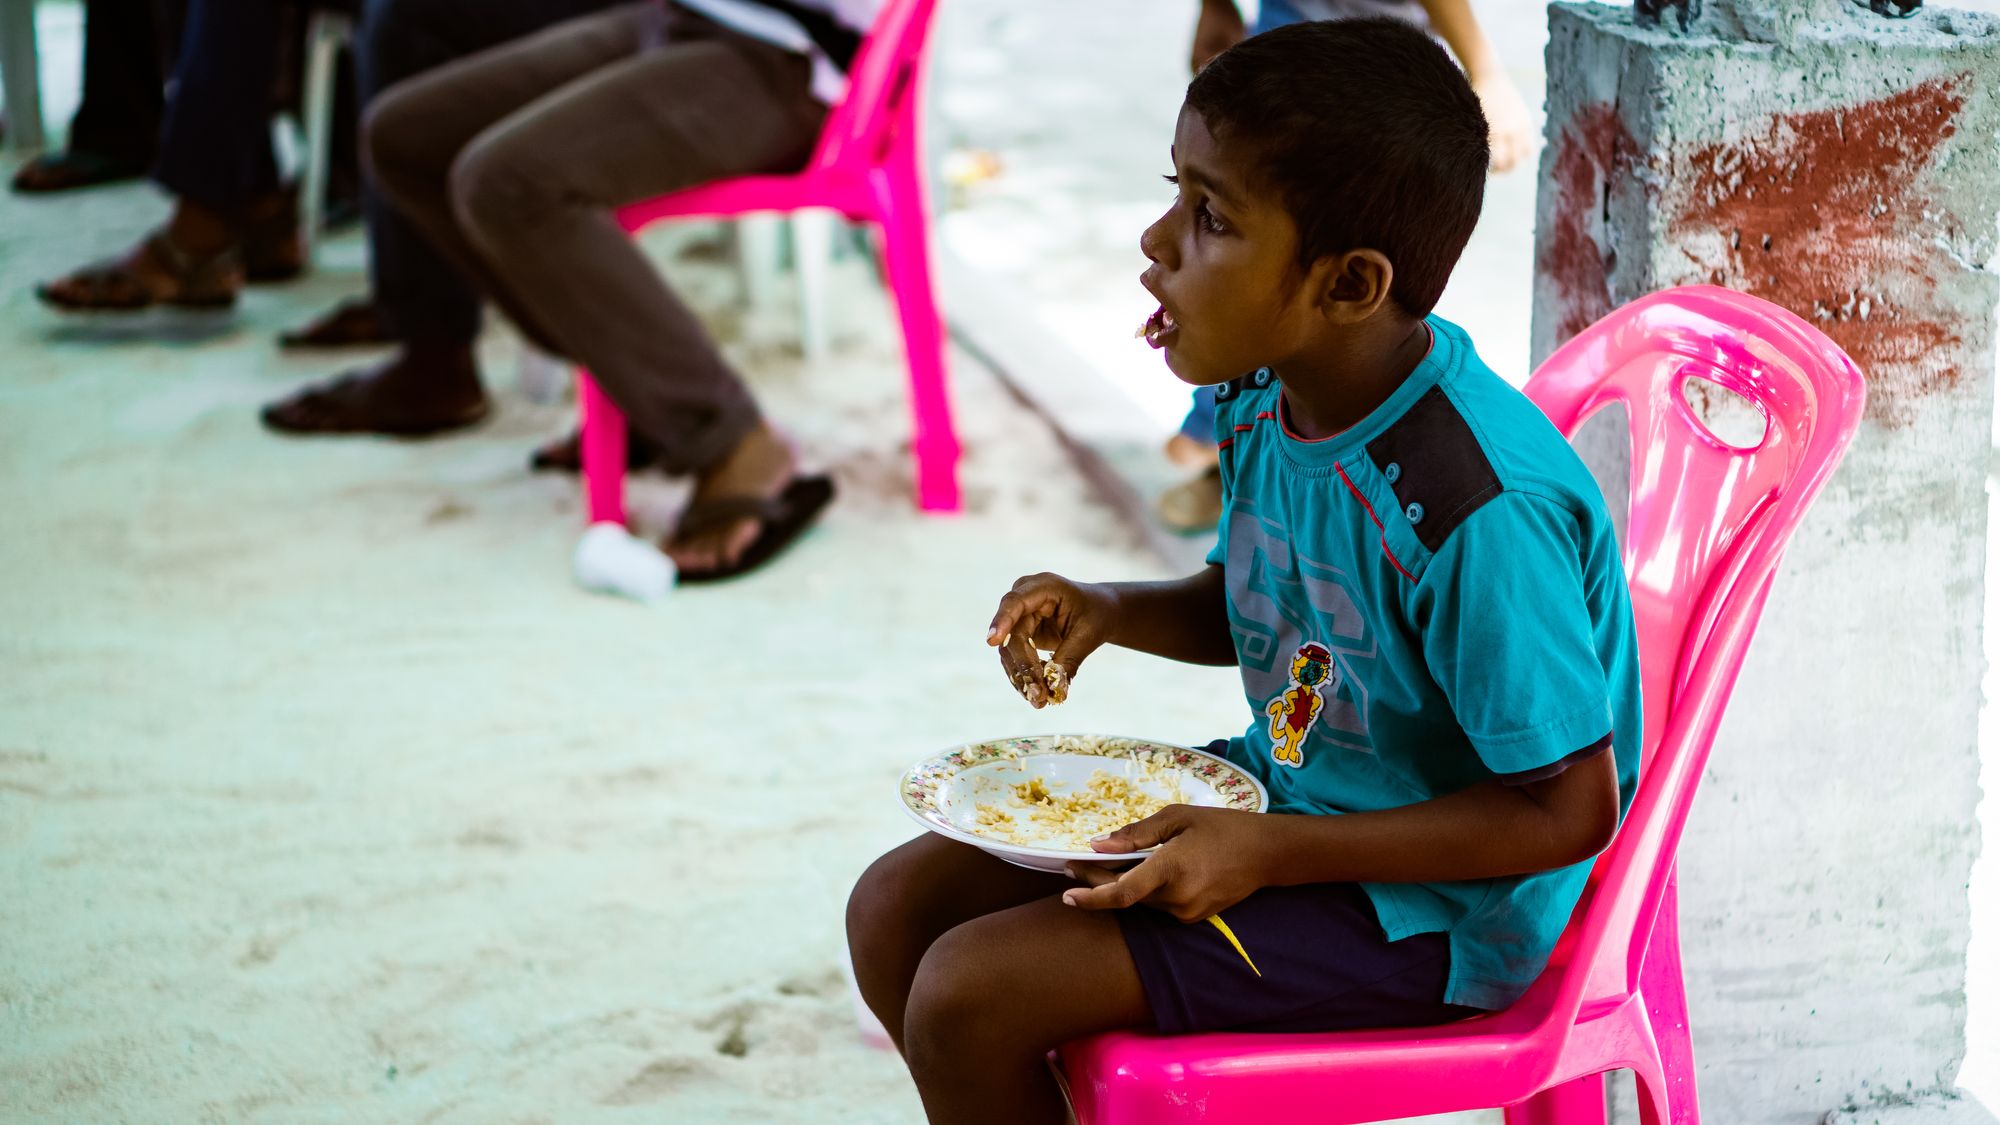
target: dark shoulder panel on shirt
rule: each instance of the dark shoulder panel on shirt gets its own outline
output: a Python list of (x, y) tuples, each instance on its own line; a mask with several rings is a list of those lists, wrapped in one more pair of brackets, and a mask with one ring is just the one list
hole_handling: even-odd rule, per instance
[(1451, 533), (1479, 508), (1502, 493), (1502, 485), (1472, 429), (1441, 387), (1433, 387), (1397, 421), (1366, 446), (1371, 458), (1390, 485), (1421, 542), (1432, 552), (1439, 550)]
[(1275, 380), (1274, 374), (1266, 367), (1217, 385), (1213, 386), (1215, 401), (1219, 404), (1230, 402), (1248, 391), (1262, 389), (1271, 385)]

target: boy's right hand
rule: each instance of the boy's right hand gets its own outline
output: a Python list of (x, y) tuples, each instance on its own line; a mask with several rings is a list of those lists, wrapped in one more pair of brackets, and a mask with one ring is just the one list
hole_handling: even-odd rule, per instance
[(1044, 573), (1020, 578), (1002, 599), (989, 628), (986, 643), (999, 649), (1001, 664), (1010, 682), (1037, 710), (1052, 702), (1040, 651), (1052, 651), (1051, 663), (1060, 666), (1068, 680), (1073, 680), (1083, 660), (1112, 636), (1120, 607), (1116, 591), (1108, 585), (1076, 583), (1055, 574)]

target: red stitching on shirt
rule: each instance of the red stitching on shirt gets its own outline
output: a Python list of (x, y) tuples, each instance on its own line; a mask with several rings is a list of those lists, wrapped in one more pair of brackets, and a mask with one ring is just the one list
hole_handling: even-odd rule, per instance
[(1382, 533), (1380, 541), (1383, 552), (1398, 572), (1413, 583), (1418, 580), (1400, 562), (1392, 552), (1386, 540), (1386, 529), (1370, 503), (1352, 482), (1344, 470), (1344, 466), (1336, 462), (1336, 470), (1347, 488), (1364, 507), (1371, 519)]
[(1217, 445), (1218, 451), (1229, 448), (1233, 444), (1235, 439), (1232, 437), (1220, 441)]
[(1250, 431), (1254, 429), (1254, 425), (1250, 424), (1237, 424), (1233, 426), (1233, 431), (1238, 433)]
[(1276, 419), (1285, 435), (1292, 440), (1301, 444), (1317, 444), (1331, 441), (1347, 432), (1347, 428), (1323, 436), (1319, 438), (1305, 438), (1297, 433), (1290, 425), (1287, 416), (1289, 408), (1284, 406), (1284, 399), (1280, 399), (1281, 408)]

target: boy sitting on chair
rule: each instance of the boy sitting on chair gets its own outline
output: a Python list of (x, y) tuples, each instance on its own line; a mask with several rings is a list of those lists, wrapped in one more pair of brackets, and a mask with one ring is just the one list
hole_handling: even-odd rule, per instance
[[(1512, 1004), (1542, 970), (1582, 891), (1591, 858), (1611, 841), (1637, 782), (1642, 722), (1635, 627), (1612, 525), (1596, 483), (1550, 421), (1482, 363), (1462, 329), (1429, 314), (1478, 218), (1488, 162), (1487, 129), (1474, 91), (1438, 45), (1399, 22), (1295, 24), (1250, 39), (1220, 56), (1190, 84), (1173, 143), (1176, 202), (1143, 236), (1146, 288), (1161, 301), (1144, 334), (1183, 382), (1217, 386), (1225, 502), (1219, 543), (1202, 572), (1178, 581), (1098, 585), (1045, 574), (1022, 579), (1002, 599), (986, 640), (1034, 707), (1046, 704), (1041, 649), (1069, 674), (1106, 642), (1188, 662), (1239, 666), (1252, 717), (1246, 732), (1215, 748), (1263, 780), (1271, 815), (1177, 805), (1095, 842), (1101, 853), (1159, 849), (1123, 872), (1081, 865), (1068, 878), (1029, 871), (932, 834), (889, 852), (863, 875), (848, 904), (848, 933), (860, 990), (906, 1058), (932, 1122), (1063, 1122), (1065, 1105), (1044, 1056), (1065, 1041), (1113, 1029), (1306, 1031), (1435, 1024)], [(1202, 921), (1219, 913), (1243, 951)]]

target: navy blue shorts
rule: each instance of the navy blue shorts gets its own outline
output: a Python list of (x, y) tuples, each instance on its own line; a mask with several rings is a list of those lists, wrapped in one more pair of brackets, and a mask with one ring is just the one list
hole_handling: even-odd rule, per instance
[(1241, 954), (1222, 932), (1205, 920), (1185, 925), (1165, 912), (1141, 905), (1117, 913), (1159, 1031), (1170, 1034), (1225, 1030), (1295, 1032), (1419, 1026), (1450, 1022), (1480, 1011), (1443, 1002), (1450, 965), (1448, 938), (1442, 933), (1417, 934), (1392, 943), (1385, 939), (1372, 903), (1355, 884), (1317, 884), (1263, 889), (1220, 914), (1244, 949)]

